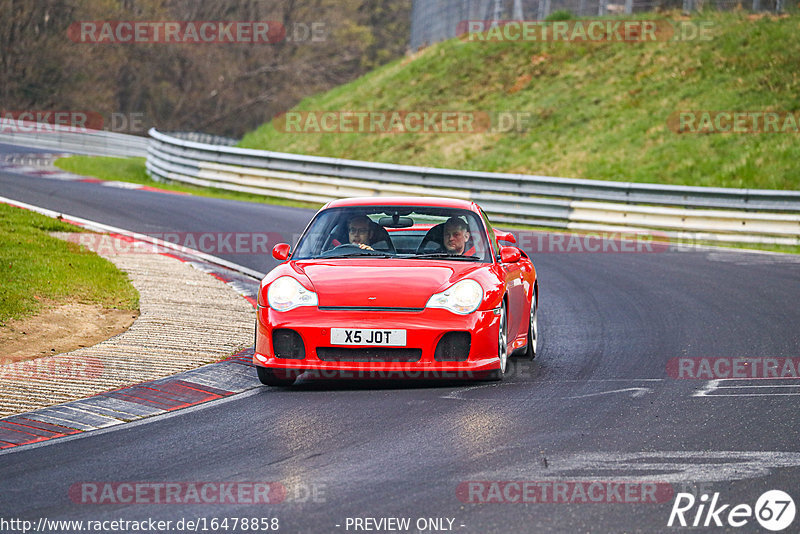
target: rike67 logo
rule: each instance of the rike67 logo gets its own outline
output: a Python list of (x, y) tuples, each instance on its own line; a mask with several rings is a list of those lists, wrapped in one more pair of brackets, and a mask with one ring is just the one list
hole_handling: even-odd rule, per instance
[(719, 502), (720, 493), (715, 492), (712, 497), (704, 493), (697, 500), (692, 493), (678, 493), (674, 502), (667, 526), (698, 527), (725, 526), (737, 528), (747, 525), (754, 519), (764, 528), (771, 531), (782, 531), (791, 525), (795, 517), (796, 510), (794, 502), (790, 495), (780, 490), (769, 490), (760, 496), (753, 507), (748, 504), (723, 504)]

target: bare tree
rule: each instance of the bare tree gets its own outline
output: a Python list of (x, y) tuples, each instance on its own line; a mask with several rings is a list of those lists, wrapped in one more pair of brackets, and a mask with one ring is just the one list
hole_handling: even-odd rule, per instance
[[(387, 2), (376, 0), (135, 0), (0, 0), (0, 108), (79, 109), (107, 113), (143, 113), (147, 125), (170, 130), (202, 130), (224, 135), (239, 136), (293, 106), (303, 98), (351, 80), (378, 65), (402, 55), (407, 43), (411, 0)], [(287, 38), (275, 43), (223, 44), (76, 43), (67, 38), (70, 24), (85, 20), (274, 21), (284, 26)]]

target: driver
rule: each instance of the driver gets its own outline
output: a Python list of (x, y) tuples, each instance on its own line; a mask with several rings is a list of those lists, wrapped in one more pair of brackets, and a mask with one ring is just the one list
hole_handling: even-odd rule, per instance
[(456, 255), (475, 255), (475, 250), (474, 246), (466, 250), (466, 246), (470, 238), (470, 233), (468, 230), (468, 224), (462, 219), (458, 217), (452, 217), (445, 222), (443, 230), (443, 243), (444, 247), (449, 254)]
[(365, 250), (375, 250), (370, 246), (374, 239), (374, 227), (372, 221), (367, 217), (363, 215), (359, 215), (348, 220), (348, 231), (350, 244), (356, 245)]

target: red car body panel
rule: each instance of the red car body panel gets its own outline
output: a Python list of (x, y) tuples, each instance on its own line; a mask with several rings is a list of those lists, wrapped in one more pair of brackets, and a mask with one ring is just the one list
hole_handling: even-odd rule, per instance
[[(422, 262), (418, 260), (394, 259), (388, 267), (385, 259), (338, 259), (303, 261), (294, 262), (293, 271), (309, 278), (310, 288), (319, 294), (319, 306), (370, 306), (379, 307), (390, 306), (402, 308), (423, 308), (432, 294), (445, 289), (465, 276), (486, 265), (482, 263), (434, 262)], [(390, 293), (376, 291), (376, 287), (390, 286), (398, 287), (398, 291)], [(273, 278), (286, 274), (280, 269), (273, 273)], [(413, 277), (409, 277), (409, 272), (413, 272)], [(373, 296), (378, 300), (368, 300)]]
[[(503, 264), (496, 258), (491, 262), (371, 257), (288, 260), (274, 269), (263, 279), (258, 297), (255, 364), (270, 369), (406, 372), (483, 372), (499, 369), (498, 345), (499, 309), (506, 302), (509, 352), (526, 346), (536, 271), (524, 252), (519, 262)], [(331, 328), (386, 329), (406, 329), (406, 348), (421, 350), (421, 357), (415, 361), (330, 361), (319, 357), (319, 349), (331, 348)], [(424, 307), (431, 297), (463, 279), (470, 279), (479, 283), (483, 290), (483, 298), (477, 310), (467, 315), (461, 315), (446, 309)], [(318, 296), (318, 306), (304, 306), (281, 312), (268, 306), (267, 292), (271, 283), (283, 276), (290, 276)], [(319, 211), (346, 206), (427, 206), (470, 210), (481, 216), (483, 212), (473, 203), (457, 199), (379, 197), (333, 201)], [(469, 353), (464, 361), (438, 361), (433, 358), (437, 345), (447, 332), (469, 332), (470, 338)], [(298, 333), (303, 342), (306, 356), (301, 360), (275, 356), (272, 336), (275, 329), (291, 329)], [(431, 225), (416, 225), (409, 230), (425, 231)], [(398, 229), (388, 228), (390, 234)]]
[[(314, 369), (356, 371), (419, 371), (423, 372), (452, 371), (489, 371), (498, 367), (497, 347), (496, 343), (497, 319), (493, 312), (475, 312), (465, 319), (446, 310), (436, 309), (417, 312), (373, 312), (367, 315), (363, 312), (343, 311), (320, 311), (308, 308), (292, 310), (283, 314), (266, 307), (259, 307), (258, 351), (254, 357), (254, 364), (277, 369)], [(421, 359), (416, 362), (368, 362), (322, 361), (317, 357), (316, 348), (330, 346), (330, 328), (404, 328), (408, 331), (407, 347), (423, 349)], [(447, 331), (470, 331), (473, 335), (469, 358), (464, 362), (436, 362), (433, 357), (436, 344)], [(271, 329), (285, 327), (292, 328), (300, 333), (307, 348), (305, 359), (299, 360), (276, 358), (272, 356)], [(265, 324), (272, 325), (272, 328), (263, 328)]]

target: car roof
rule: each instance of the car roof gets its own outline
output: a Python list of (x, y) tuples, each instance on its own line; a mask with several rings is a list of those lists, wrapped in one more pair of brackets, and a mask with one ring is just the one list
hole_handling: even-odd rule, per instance
[(326, 205), (323, 209), (338, 207), (365, 206), (425, 206), (451, 208), (464, 209), (478, 212), (477, 204), (468, 200), (439, 197), (361, 197), (340, 199), (332, 201)]

